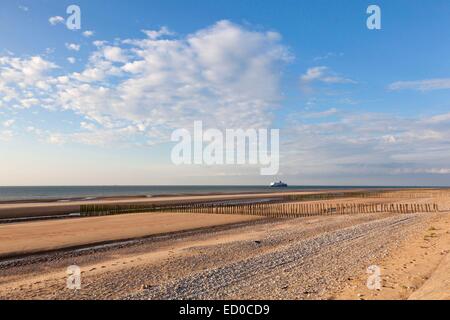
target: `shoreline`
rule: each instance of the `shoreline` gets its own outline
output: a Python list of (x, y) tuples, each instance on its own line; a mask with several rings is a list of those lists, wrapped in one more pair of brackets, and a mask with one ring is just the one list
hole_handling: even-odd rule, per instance
[[(324, 189), (292, 190), (282, 188), (274, 190), (268, 190), (265, 192), (246, 192), (216, 193), (212, 192), (200, 194), (177, 195), (145, 196), (101, 197), (97, 198), (91, 197), (81, 199), (77, 198), (70, 200), (66, 199), (37, 201), (32, 200), (26, 201), (0, 202), (0, 224), (23, 220), (35, 220), (42, 216), (46, 219), (57, 218), (70, 218), (70, 215), (76, 215), (80, 213), (80, 206), (85, 205), (141, 205), (154, 204), (161, 205), (176, 204), (184, 202), (201, 202), (243, 200), (255, 200), (267, 198), (280, 198), (285, 196), (296, 195), (317, 194), (355, 192), (364, 191), (392, 191), (392, 189), (373, 188), (367, 189), (357, 187), (346, 189)], [(411, 191), (421, 191), (419, 190), (429, 191), (442, 190), (437, 188), (426, 188), (422, 189), (414, 188), (397, 188), (395, 192)]]
[[(149, 204), (174, 204), (188, 201), (195, 202), (221, 201), (225, 200), (262, 199), (269, 197), (274, 198), (290, 195), (296, 195), (316, 193), (327, 193), (331, 190), (325, 190), (320, 190), (294, 191), (280, 190), (270, 192), (234, 193), (218, 194), (210, 193), (206, 194), (184, 195), (169, 195), (153, 197), (112, 197), (84, 200), (70, 200), (47, 202), (35, 202), (37, 201), (0, 203), (0, 219), (33, 218), (41, 216), (54, 216), (80, 213), (80, 205), (87, 205), (100, 204), (104, 205)], [(343, 189), (338, 192), (360, 191), (365, 189)]]
[[(16, 186), (10, 187), (0, 186), (0, 204), (15, 204), (38, 203), (70, 202), (75, 201), (113, 200), (136, 199), (146, 199), (172, 197), (199, 196), (239, 195), (250, 194), (272, 193), (276, 194), (290, 192), (314, 192), (362, 190), (417, 190), (421, 189), (426, 190), (450, 189), (450, 187), (418, 186), (289, 186), (285, 188), (272, 188), (268, 186), (222, 186), (225, 188), (230, 188), (234, 187), (238, 190), (222, 191), (209, 191), (187, 192), (174, 192), (147, 194), (138, 193), (134, 194), (126, 194), (128, 193), (109, 195), (99, 195), (85, 194), (78, 196), (59, 196), (61, 197), (31, 196), (29, 198), (1, 199), (1, 193), (2, 189), (39, 188), (49, 188), (44, 186), (40, 187), (26, 187)], [(239, 190), (241, 188), (256, 188), (262, 190), (247, 191)], [(72, 188), (67, 186), (53, 187), (54, 188)], [(80, 188), (88, 188), (91, 186), (80, 186)], [(196, 187), (194, 186), (180, 186), (180, 188), (185, 187)], [(210, 186), (212, 188), (223, 187), (221, 186)], [(206, 188), (209, 186), (198, 186)], [(76, 185), (73, 188), (78, 188)]]

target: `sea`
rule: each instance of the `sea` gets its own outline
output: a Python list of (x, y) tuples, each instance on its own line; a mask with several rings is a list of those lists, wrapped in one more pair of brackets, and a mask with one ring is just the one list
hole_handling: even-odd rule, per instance
[(265, 192), (307, 191), (312, 190), (335, 189), (384, 188), (397, 188), (380, 186), (376, 187), (360, 186), (290, 186), (286, 188), (271, 188), (267, 186), (215, 186), (155, 186), (151, 186), (24, 186), (4, 187), (0, 186), (0, 202), (11, 201), (38, 200), (58, 200), (62, 201), (66, 200), (79, 199), (86, 200), (107, 197), (138, 196), (149, 197), (171, 195), (187, 195), (210, 194), (252, 193)]

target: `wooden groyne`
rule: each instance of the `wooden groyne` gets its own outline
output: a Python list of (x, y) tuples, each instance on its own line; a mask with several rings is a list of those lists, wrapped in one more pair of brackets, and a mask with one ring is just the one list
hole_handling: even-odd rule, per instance
[(334, 215), (353, 214), (376, 213), (396, 213), (400, 214), (417, 213), (427, 213), (440, 211), (436, 203), (425, 203), (421, 204), (413, 203), (338, 203), (334, 204), (317, 202), (319, 203), (268, 203), (234, 204), (200, 203), (190, 203), (179, 205), (84, 205), (80, 207), (82, 216), (97, 216), (121, 214), (133, 213), (156, 212), (195, 213), (220, 214), (234, 214), (253, 215), (273, 217), (300, 217), (320, 215)]

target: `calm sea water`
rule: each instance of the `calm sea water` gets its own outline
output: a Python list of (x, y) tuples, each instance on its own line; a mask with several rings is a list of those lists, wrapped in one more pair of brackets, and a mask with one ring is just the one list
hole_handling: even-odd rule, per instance
[(40, 187), (0, 187), (0, 201), (27, 200), (71, 199), (76, 199), (80, 198), (84, 199), (102, 197), (127, 196), (144, 196), (167, 195), (196, 194), (221, 193), (256, 192), (276, 192), (302, 190), (321, 189), (338, 189), (361, 188), (364, 186), (353, 187), (323, 186), (291, 186), (287, 188), (276, 189), (265, 186), (46, 186)]

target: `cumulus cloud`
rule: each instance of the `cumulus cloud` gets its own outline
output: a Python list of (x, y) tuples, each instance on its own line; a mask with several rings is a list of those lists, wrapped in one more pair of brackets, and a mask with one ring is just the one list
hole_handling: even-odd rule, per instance
[(74, 64), (76, 62), (76, 58), (72, 57), (68, 57), (67, 60), (69, 63)]
[(66, 43), (65, 45), (68, 50), (75, 51), (79, 51), (81, 46), (79, 44), (71, 43)]
[(315, 57), (313, 60), (316, 61), (326, 60), (332, 58), (336, 57), (340, 57), (344, 56), (344, 53), (340, 52), (339, 53), (333, 52), (329, 52), (324, 55)]
[[(172, 31), (164, 27), (159, 30), (145, 30), (143, 37), (117, 41), (112, 45), (106, 41), (95, 41), (96, 49), (92, 51), (84, 68), (75, 72), (67, 73), (52, 72), (53, 76), (47, 75), (51, 71), (56, 71), (58, 66), (40, 57), (24, 58), (0, 57), (0, 101), (12, 106), (30, 107), (38, 106), (52, 110), (69, 110), (85, 119), (80, 127), (81, 131), (68, 134), (47, 134), (47, 141), (56, 144), (76, 141), (89, 144), (132, 143), (136, 142), (150, 144), (170, 140), (170, 134), (174, 129), (191, 127), (195, 120), (202, 120), (206, 126), (237, 128), (268, 126), (272, 122), (271, 112), (279, 105), (281, 97), (279, 83), (282, 67), (293, 58), (282, 42), (281, 35), (272, 31), (257, 31), (226, 21), (220, 21), (213, 25), (182, 37), (176, 37)], [(67, 48), (79, 51), (79, 45), (67, 43)], [(70, 63), (76, 62), (73, 57), (68, 57)]]
[(123, 49), (119, 47), (107, 46), (102, 48), (105, 59), (113, 62), (117, 62), (126, 63), (127, 59)]
[(50, 134), (47, 138), (47, 142), (51, 144), (57, 145), (61, 145), (65, 143), (65, 139), (64, 139), (63, 135), (59, 134)]
[[(174, 39), (168, 39), (163, 36), (169, 33), (164, 29), (154, 32), (146, 32), (147, 38), (123, 40), (124, 46), (111, 46), (104, 42), (93, 52), (85, 69), (65, 76), (72, 80), (65, 84), (55, 80), (56, 91), (51, 96), (53, 107), (69, 109), (95, 122), (103, 129), (130, 127), (147, 129), (144, 133), (150, 141), (154, 137), (170, 137), (169, 133), (175, 128), (191, 126), (194, 120), (203, 120), (206, 124), (225, 127), (267, 126), (271, 122), (270, 112), (280, 102), (279, 83), (280, 67), (291, 59), (289, 52), (281, 43), (281, 38), (277, 33), (253, 31), (227, 21), (221, 21), (212, 26), (198, 31), (185, 37)], [(138, 130), (132, 134), (142, 134), (142, 130)]]
[(37, 128), (33, 126), (27, 126), (25, 129), (26, 132), (34, 134), (38, 136), (40, 136), (44, 133), (43, 132), (42, 130)]
[(450, 78), (442, 78), (440, 79), (432, 79), (412, 81), (401, 81), (395, 82), (389, 85), (388, 88), (393, 91), (404, 90), (411, 90), (424, 91), (422, 92), (436, 90), (450, 89)]
[(6, 105), (16, 107), (21, 107), (28, 108), (41, 102), (45, 105), (46, 99), (51, 99), (47, 96), (52, 86), (51, 84), (52, 78), (49, 74), (51, 71), (59, 67), (55, 64), (46, 60), (39, 56), (35, 56), (27, 58), (20, 58), (8, 56), (0, 56), (0, 100)]
[(51, 25), (54, 26), (58, 24), (63, 24), (65, 21), (63, 17), (59, 16), (53, 16), (48, 19), (50, 20), (48, 20)]
[(107, 42), (108, 41), (96, 40), (95, 42), (94, 40), (92, 44), (97, 47), (101, 47), (105, 45)]
[(317, 67), (313, 67), (308, 69), (305, 74), (302, 75), (301, 78), (302, 83), (310, 83), (316, 81), (332, 84), (357, 83), (354, 80), (347, 78), (342, 77), (332, 72), (328, 67), (324, 66), (319, 66)]
[(335, 108), (331, 108), (326, 110), (317, 112), (309, 112), (302, 114), (302, 117), (305, 118), (319, 118), (328, 117), (334, 115), (338, 113), (338, 110)]
[(444, 113), (446, 114), (441, 114), (433, 116), (427, 119), (426, 121), (430, 123), (443, 123), (450, 122), (450, 113)]
[(2, 67), (0, 72), (2, 84), (6, 84), (15, 83), (21, 85), (31, 85), (43, 79), (44, 74), (52, 69), (57, 68), (57, 65), (51, 62), (45, 60), (39, 56), (35, 56), (23, 59), (14, 57), (4, 56), (6, 57), (0, 57), (0, 64)]
[(86, 31), (85, 31), (81, 34), (83, 34), (83, 36), (88, 38), (93, 36), (94, 35), (94, 31), (88, 30)]
[(14, 134), (11, 130), (0, 130), (0, 141), (8, 142), (9, 141), (13, 138)]
[(14, 119), (10, 119), (8, 120), (7, 120), (3, 122), (3, 126), (7, 128), (11, 127), (15, 122), (15, 120)]
[(153, 40), (155, 40), (163, 36), (168, 36), (173, 35), (175, 34), (165, 26), (158, 30), (142, 30), (147, 36), (149, 38)]
[(80, 127), (83, 129), (91, 131), (93, 131), (97, 128), (96, 127), (94, 124), (83, 121), (83, 122), (80, 123)]

